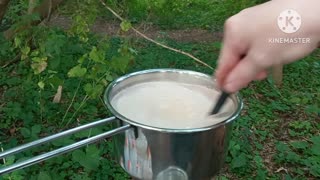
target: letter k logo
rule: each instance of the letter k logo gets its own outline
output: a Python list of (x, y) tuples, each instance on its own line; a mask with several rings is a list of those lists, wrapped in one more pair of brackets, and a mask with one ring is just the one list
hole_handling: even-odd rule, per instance
[(292, 21), (294, 17), (292, 16), (290, 17), (286, 16), (286, 26), (288, 27), (290, 23), (290, 26), (294, 26), (294, 23), (293, 25)]
[(289, 9), (280, 13), (277, 20), (278, 20), (278, 26), (280, 29), (282, 31), (286, 33), (293, 33), (298, 31), (301, 26), (302, 20), (300, 14), (294, 10)]

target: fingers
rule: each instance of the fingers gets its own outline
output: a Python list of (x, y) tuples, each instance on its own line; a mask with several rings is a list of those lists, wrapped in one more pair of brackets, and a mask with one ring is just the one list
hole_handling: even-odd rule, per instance
[(230, 17), (225, 24), (224, 36), (223, 45), (219, 58), (218, 62), (218, 66), (216, 71), (215, 76), (217, 80), (218, 86), (222, 87), (226, 78), (228, 75), (232, 70), (239, 62), (242, 58), (242, 56), (247, 53), (246, 52), (248, 46), (245, 40), (242, 40), (241, 36), (239, 34), (239, 30), (240, 32), (241, 25), (237, 19), (237, 17)]
[(253, 59), (253, 56), (248, 55), (238, 63), (236, 67), (230, 72), (225, 80), (224, 85), (222, 86), (224, 90), (228, 92), (233, 93), (247, 86), (251, 81), (256, 80), (263, 79), (267, 76), (267, 72), (260, 66), (253, 62), (258, 62)]
[(260, 72), (256, 75), (255, 80), (262, 80), (266, 78), (268, 74), (266, 70), (264, 70)]
[(236, 48), (231, 45), (232, 44), (225, 43), (222, 49), (221, 54), (218, 61), (219, 63), (215, 74), (219, 86), (222, 86), (224, 81), (226, 77), (229, 73), (236, 65), (240, 59), (240, 55), (236, 53), (237, 52), (233, 50)]

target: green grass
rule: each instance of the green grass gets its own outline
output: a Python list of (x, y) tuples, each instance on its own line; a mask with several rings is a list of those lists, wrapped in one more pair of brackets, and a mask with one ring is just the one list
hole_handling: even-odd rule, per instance
[[(176, 29), (197, 28), (201, 28), (216, 31), (221, 31), (224, 23), (227, 18), (246, 8), (265, 1), (266, 0), (210, 0), (212, 1), (204, 0), (155, 0), (151, 1), (147, 0), (132, 0), (128, 1), (118, 0), (105, 1), (110, 6), (123, 17), (134, 23), (140, 23), (153, 24), (163, 29)], [(59, 11), (61, 15), (69, 15), (77, 9), (73, 2), (69, 0)], [(109, 19), (114, 19), (115, 17), (104, 7), (99, 5), (98, 8), (100, 18)]]
[(134, 0), (121, 7), (126, 7), (125, 11), (127, 16), (131, 21), (136, 22), (147, 21), (157, 25), (164, 29), (174, 29), (197, 28), (203, 28), (213, 30), (220, 30), (225, 20), (232, 15), (247, 7), (254, 5), (256, 2), (248, 0), (234, 1), (230, 1), (226, 0), (220, 1), (192, 0), (175, 1), (159, 0), (153, 2), (141, 0)]
[[(221, 177), (225, 179), (305, 179), (320, 178), (320, 158), (320, 120), (319, 116), (320, 98), (320, 64), (318, 60), (320, 56), (320, 52), (318, 51), (301, 61), (285, 66), (283, 88), (275, 88), (270, 79), (265, 81), (252, 83), (249, 87), (241, 91), (245, 104), (241, 117), (235, 122), (225, 168), (221, 173)], [(1, 114), (1, 131), (0, 135), (2, 143), (1, 147), (6, 149), (61, 130), (61, 119), (56, 119), (64, 113), (68, 103), (54, 104), (50, 102), (55, 92), (49, 88), (41, 92), (42, 97), (43, 115), (41, 119), (40, 107), (37, 103), (41, 99), (37, 85), (38, 79), (30, 79), (25, 75), (27, 70), (19, 65), (14, 64), (6, 68), (0, 70), (1, 93), (3, 97), (0, 102), (3, 107)], [(94, 179), (128, 179), (128, 177), (111, 157), (113, 149), (111, 141), (87, 147), (60, 157), (49, 160), (42, 164), (33, 166), (2, 177), (0, 179), (18, 179), (23, 177), (29, 179), (45, 178)], [(147, 42), (139, 40), (135, 40), (130, 43), (137, 53), (126, 73), (153, 68), (177, 68), (193, 70), (211, 74), (212, 70), (200, 65), (189, 58), (156, 46)], [(214, 67), (219, 53), (219, 47), (216, 43), (208, 44), (186, 43), (179, 43), (166, 40), (161, 41), (165, 43), (193, 54)], [(105, 117), (109, 114), (100, 100), (89, 100), (79, 111), (74, 118), (82, 123)], [(75, 80), (66, 82), (63, 96), (65, 102), (71, 99), (75, 88), (79, 83)], [(81, 138), (101, 132), (108, 129), (108, 127), (85, 132), (72, 137)], [(74, 141), (70, 137), (54, 143), (50, 148), (56, 148)], [(115, 52), (120, 43), (120, 39), (112, 39), (111, 50), (107, 53), (110, 55)], [(14, 156), (15, 159), (31, 156), (33, 152), (30, 151)], [(90, 163), (82, 161), (80, 157), (86, 157), (90, 158), (90, 154), (97, 154)], [(85, 93), (81, 91), (78, 95), (75, 107), (77, 107)], [(35, 150), (41, 152), (49, 149), (44, 146)], [(6, 162), (10, 164), (14, 160), (12, 156)], [(71, 127), (66, 125), (63, 129)], [(72, 124), (77, 123), (73, 119)]]

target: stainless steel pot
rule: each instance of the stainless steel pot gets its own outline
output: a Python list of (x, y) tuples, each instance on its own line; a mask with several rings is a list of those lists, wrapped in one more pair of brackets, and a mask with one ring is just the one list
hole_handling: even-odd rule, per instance
[(99, 140), (118, 134), (115, 138), (116, 157), (124, 170), (134, 178), (138, 179), (175, 180), (197, 180), (208, 179), (216, 175), (223, 165), (231, 133), (232, 122), (238, 117), (242, 107), (242, 102), (238, 95), (230, 95), (235, 107), (235, 109), (232, 115), (222, 122), (208, 127), (192, 129), (167, 129), (149, 126), (140, 123), (129, 119), (118, 113), (111, 103), (113, 97), (124, 89), (133, 85), (146, 82), (164, 80), (205, 86), (211, 88), (216, 88), (215, 82), (210, 76), (193, 71), (173, 69), (154, 69), (133, 73), (119, 78), (110, 84), (106, 90), (104, 96), (105, 104), (115, 117), (111, 117), (53, 135), (0, 153), (0, 159), (5, 157), (39, 145), (74, 133), (82, 130), (98, 126), (105, 123), (112, 122), (115, 129), (101, 134), (55, 150), (12, 165), (4, 168), (0, 169), (0, 175), (38, 163), (45, 160), (76, 149)]

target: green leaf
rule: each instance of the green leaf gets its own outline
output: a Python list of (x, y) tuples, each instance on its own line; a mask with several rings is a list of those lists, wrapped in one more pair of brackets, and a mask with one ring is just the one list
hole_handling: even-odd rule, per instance
[(47, 66), (46, 58), (42, 59), (37, 59), (37, 58), (34, 60), (36, 61), (31, 64), (31, 68), (33, 69), (35, 74), (39, 74), (45, 70)]
[(104, 86), (100, 84), (96, 85), (93, 92), (91, 96), (94, 98), (96, 98), (101, 95), (104, 89)]
[(38, 174), (38, 178), (36, 179), (41, 180), (51, 180), (51, 179), (50, 175), (46, 172), (41, 172)]
[(120, 25), (121, 29), (122, 30), (126, 32), (130, 30), (132, 26), (130, 22), (125, 20), (123, 21), (122, 21)]
[(22, 41), (21, 40), (17, 35), (14, 39), (14, 46), (16, 47), (20, 47)]
[(85, 54), (78, 59), (78, 63), (81, 64), (85, 61), (88, 56), (88, 54)]
[(40, 51), (39, 53), (39, 50), (35, 50), (31, 52), (31, 56), (35, 57), (39, 55)]
[(254, 160), (257, 166), (259, 167), (263, 167), (263, 160), (261, 156), (256, 155), (254, 158)]
[(294, 172), (300, 175), (304, 175), (304, 171), (299, 168), (297, 168), (293, 171), (296, 171)]
[(8, 78), (6, 81), (7, 84), (10, 85), (14, 85), (12, 86), (19, 85), (21, 83), (21, 79), (17, 77), (11, 77), (13, 78)]
[(310, 168), (310, 172), (313, 176), (317, 177), (320, 177), (320, 166), (313, 166)]
[(291, 162), (295, 162), (296, 163), (300, 161), (302, 157), (296, 153), (292, 151), (288, 151), (286, 155), (286, 159)]
[(319, 156), (320, 156), (320, 144), (313, 144), (311, 148), (311, 150), (312, 154)]
[(213, 47), (217, 49), (221, 49), (222, 45), (222, 43), (217, 41), (218, 42), (214, 42), (213, 45)]
[(60, 57), (56, 57), (56, 58), (50, 60), (49, 63), (49, 68), (52, 70), (59, 70), (59, 67), (61, 62), (61, 58)]
[(298, 149), (306, 149), (309, 145), (307, 142), (303, 141), (297, 141), (295, 142), (291, 142), (290, 145), (295, 148)]
[(43, 90), (45, 85), (43, 81), (42, 81), (38, 82), (38, 84), (39, 88)]
[(288, 132), (289, 130), (289, 135), (293, 137), (297, 136), (299, 134), (294, 131), (289, 129)]
[(238, 168), (242, 167), (246, 165), (248, 160), (245, 154), (243, 153), (241, 153), (241, 154), (233, 159), (231, 163), (232, 168)]
[(31, 130), (32, 134), (37, 134), (41, 132), (41, 125), (35, 125), (33, 126), (32, 126)]
[(83, 166), (89, 170), (97, 170), (97, 169), (99, 166), (99, 162), (100, 162), (98, 157), (86, 157), (85, 160), (83, 160), (79, 163)]
[(74, 161), (79, 162), (85, 157), (85, 153), (81, 150), (75, 150), (72, 154), (72, 158)]
[(47, 82), (55, 89), (57, 89), (59, 85), (63, 85), (63, 80), (56, 76), (53, 76), (49, 78)]
[(313, 136), (315, 137), (311, 137), (311, 142), (315, 144), (320, 144), (320, 136)]
[(105, 58), (105, 52), (97, 49), (98, 48), (94, 47), (93, 48), (89, 54), (89, 58), (93, 61), (95, 62), (106, 63), (104, 62)]
[(28, 55), (30, 51), (30, 47), (28, 46), (24, 46), (26, 47), (21, 48), (21, 53), (26, 54), (24, 55)]
[(110, 82), (114, 80), (112, 79), (114, 79), (110, 73), (111, 72), (106, 73), (105, 78), (105, 79)]
[(88, 83), (84, 85), (84, 89), (86, 93), (86, 94), (90, 96), (90, 94), (91, 94), (93, 90), (93, 86), (89, 83)]
[(284, 142), (278, 142), (276, 145), (276, 149), (281, 152), (285, 152), (290, 151), (290, 149), (288, 145), (283, 143)]
[[(87, 173), (82, 173), (80, 174), (75, 174), (71, 177), (74, 177), (71, 179), (76, 180), (92, 180), (92, 177), (88, 177), (91, 176)], [(101, 178), (104, 179), (108, 180), (111, 178), (108, 179), (107, 177), (103, 177), (105, 178)], [(98, 179), (100, 179), (99, 177)]]
[(71, 77), (82, 77), (86, 74), (87, 70), (86, 68), (83, 68), (79, 65), (76, 66), (69, 70), (71, 71), (68, 72), (68, 76)]
[(21, 49), (21, 54), (22, 52), (21, 59), (22, 60), (23, 60), (27, 58), (30, 51), (30, 47), (26, 46), (22, 48)]
[(127, 56), (123, 56), (113, 57), (111, 63), (112, 67), (117, 71), (119, 71), (123, 73), (125, 73), (125, 72), (130, 61), (130, 57), (128, 54)]
[(104, 87), (104, 86), (100, 84), (93, 86), (89, 83), (87, 83), (86, 85), (85, 83), (84, 89), (87, 95), (93, 98), (96, 98), (102, 94)]
[(32, 21), (40, 21), (41, 19), (39, 13), (33, 13), (29, 15), (25, 15), (27, 16), (25, 17), (29, 16), (29, 17), (32, 23)]
[(8, 156), (7, 158), (6, 156), (6, 161), (5, 165), (10, 165), (14, 163), (15, 161), (15, 156)]
[(20, 103), (14, 102), (8, 102), (7, 107), (2, 109), (6, 110), (5, 111), (7, 116), (14, 118), (15, 118), (19, 117), (22, 111), (22, 105)]
[(47, 58), (43, 58), (36, 56), (37, 57), (33, 57), (32, 60), (34, 63), (39, 63), (47, 60), (45, 59)]
[(299, 104), (301, 101), (301, 99), (297, 97), (293, 97), (295, 98), (290, 99), (290, 102), (297, 104)]
[(257, 180), (266, 179), (267, 175), (267, 171), (266, 170), (258, 169), (257, 171), (257, 175), (255, 179)]
[(24, 138), (29, 138), (31, 135), (31, 131), (29, 129), (25, 128), (21, 128), (20, 131), (20, 132)]
[[(58, 72), (57, 71), (49, 70), (48, 69), (48, 73), (51, 74), (57, 74)], [(52, 77), (52, 76), (53, 75), (49, 76)]]
[(306, 107), (305, 111), (310, 114), (315, 113), (320, 113), (320, 108), (318, 106), (314, 105), (310, 105)]
[(286, 180), (292, 180), (292, 177), (288, 174), (286, 174), (285, 179)]
[(92, 157), (99, 157), (100, 150), (95, 146), (93, 145), (89, 146), (88, 146), (86, 150), (86, 154)]
[(58, 147), (63, 146), (64, 146), (74, 143), (74, 140), (70, 139), (70, 137), (66, 137), (68, 138), (64, 138), (56, 140), (52, 142), (53, 145)]
[(21, 60), (24, 60), (28, 58), (28, 56), (24, 54), (21, 54)]
[(97, 135), (102, 133), (102, 130), (98, 128), (93, 128), (95, 129), (85, 130), (87, 131), (82, 131), (78, 133), (77, 132), (74, 136), (77, 138), (88, 138), (86, 137)]
[(72, 153), (72, 156), (73, 160), (77, 162), (82, 166), (89, 170), (96, 170), (98, 167), (100, 162), (99, 157), (99, 150), (96, 149), (98, 148), (92, 148), (89, 146), (86, 153), (80, 150), (77, 150)]

